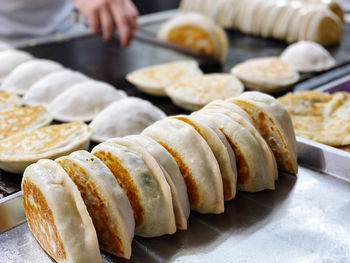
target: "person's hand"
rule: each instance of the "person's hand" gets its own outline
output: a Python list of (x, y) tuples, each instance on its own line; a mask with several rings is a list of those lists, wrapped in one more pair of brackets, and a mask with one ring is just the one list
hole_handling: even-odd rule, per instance
[(110, 40), (114, 35), (115, 29), (117, 28), (119, 33), (121, 45), (124, 46), (128, 45), (131, 38), (132, 32), (133, 30), (138, 28), (137, 20), (138, 12), (135, 6), (131, 0), (72, 0), (75, 2), (76, 6), (81, 13), (87, 17), (89, 25), (93, 33), (97, 34), (102, 30), (103, 39), (106, 41)]

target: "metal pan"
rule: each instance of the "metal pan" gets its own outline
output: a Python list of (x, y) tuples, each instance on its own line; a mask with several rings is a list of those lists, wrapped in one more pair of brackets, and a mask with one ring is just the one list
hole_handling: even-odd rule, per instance
[(297, 136), (298, 150), (298, 162), (303, 165), (312, 169), (341, 178), (342, 179), (350, 182), (350, 153), (330, 146), (307, 139)]
[[(102, 252), (104, 262), (144, 262), (196, 262), (200, 263), (213, 262), (282, 262), (286, 263), (303, 262), (349, 262), (350, 254), (350, 246), (349, 237), (350, 233), (349, 202), (350, 183), (326, 174), (322, 174), (300, 166), (298, 176), (280, 173), (275, 192), (269, 190), (256, 193), (250, 193), (238, 192), (235, 199), (225, 203), (225, 212), (220, 215), (204, 215), (192, 212), (188, 222), (188, 230), (156, 238), (145, 238), (135, 237), (132, 246), (133, 252), (130, 260), (124, 260)], [(52, 262), (51, 258), (42, 250), (31, 233), (26, 223), (0, 234), (0, 263), (16, 262), (39, 263)]]
[[(25, 222), (26, 220), (22, 202), (22, 191), (16, 193), (6, 197), (2, 199), (0, 199), (0, 233), (1, 233), (20, 224)], [(0, 262), (4, 262), (2, 261), (0, 260)]]

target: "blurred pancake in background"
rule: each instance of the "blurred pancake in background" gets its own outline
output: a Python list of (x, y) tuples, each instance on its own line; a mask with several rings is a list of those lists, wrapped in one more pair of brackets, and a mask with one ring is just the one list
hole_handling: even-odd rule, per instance
[(219, 99), (224, 99), (237, 96), (242, 93), (244, 88), (242, 83), (235, 77), (229, 74), (219, 73), (215, 73), (211, 74), (207, 74), (191, 78), (187, 80), (177, 82), (171, 85), (166, 88), (166, 92), (173, 102), (180, 107), (190, 111), (200, 110), (201, 108), (212, 101)]
[(48, 125), (52, 121), (52, 117), (50, 113), (42, 106), (30, 106), (26, 107), (13, 107), (6, 110), (0, 112), (0, 140), (10, 136), (23, 131), (27, 131), (32, 130)]
[(283, 91), (287, 89), (294, 84), (299, 80), (299, 74), (288, 64), (284, 62), (278, 57), (262, 57), (258, 58), (250, 59), (242, 63), (238, 64), (231, 69), (231, 74), (235, 75), (237, 78), (243, 82), (244, 86), (250, 89), (260, 91), (267, 93), (274, 93)]
[(156, 65), (149, 67), (140, 69), (132, 72), (126, 75), (126, 79), (140, 90), (146, 93), (157, 96), (166, 96), (165, 89), (168, 86), (175, 83), (175, 82), (182, 81), (195, 76), (202, 75), (202, 72), (199, 67), (196, 61), (188, 60), (190, 61), (180, 61), (161, 64)]
[(0, 141), (0, 168), (6, 171), (16, 173), (22, 173), (27, 166), (44, 158), (53, 159), (63, 155), (68, 154), (74, 151), (88, 148), (91, 132), (89, 126), (81, 122), (74, 122), (70, 123), (49, 126), (30, 131), (26, 131), (15, 134)]

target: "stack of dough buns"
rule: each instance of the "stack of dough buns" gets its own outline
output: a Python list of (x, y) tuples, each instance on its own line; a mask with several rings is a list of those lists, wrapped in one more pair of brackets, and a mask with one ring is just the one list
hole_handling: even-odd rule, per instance
[(286, 41), (290, 43), (300, 40), (308, 40), (317, 42), (323, 45), (330, 45), (339, 42), (342, 34), (342, 26), (344, 13), (340, 5), (337, 1), (327, 0), (222, 0), (218, 1), (202, 0), (182, 0), (180, 7), (181, 11), (200, 12), (212, 17), (220, 25), (228, 29), (237, 29), (244, 33), (265, 37), (270, 37)]
[[(8, 172), (17, 173), (22, 173), (27, 166), (43, 158), (53, 159), (77, 150), (88, 149), (90, 138), (97, 142), (114, 137), (140, 133), (146, 127), (156, 121), (166, 117), (162, 111), (147, 101), (127, 96), (125, 92), (116, 88), (110, 84), (92, 79), (79, 72), (69, 70), (56, 62), (44, 59), (36, 59), (26, 52), (17, 50), (0, 43), (0, 58), (1, 62), (0, 71), (0, 168)], [(56, 125), (49, 125), (53, 120), (70, 123)], [(117, 112), (119, 118), (114, 118)], [(84, 124), (91, 121), (91, 125)]]
[(298, 169), (296, 151), (296, 142), (291, 119), (286, 108), (279, 101), (268, 95), (258, 92), (246, 92), (237, 97), (212, 102), (199, 111), (194, 112), (190, 115), (181, 115), (169, 117), (158, 121), (144, 129), (140, 135), (112, 138), (95, 146), (91, 152), (77, 151), (54, 160), (43, 159), (25, 169), (22, 183), (24, 207), (30, 229), (45, 251), (58, 262), (101, 262), (99, 247), (108, 252), (121, 257), (130, 258), (133, 235), (152, 237), (175, 233), (177, 229), (187, 229), (187, 220), (191, 210), (206, 214), (219, 214), (224, 212), (224, 202), (235, 198), (236, 190), (251, 192), (275, 189), (275, 182), (278, 178), (278, 169), (295, 174)]

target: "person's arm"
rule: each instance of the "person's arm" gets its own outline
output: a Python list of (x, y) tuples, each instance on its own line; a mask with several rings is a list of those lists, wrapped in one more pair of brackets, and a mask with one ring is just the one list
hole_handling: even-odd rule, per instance
[(124, 46), (128, 45), (132, 34), (132, 31), (138, 28), (137, 20), (138, 12), (135, 6), (131, 0), (72, 0), (75, 2), (76, 6), (81, 13), (87, 17), (89, 25), (93, 32), (97, 35), (101, 30), (104, 40), (107, 41), (113, 37), (115, 29), (117, 28), (119, 33), (121, 45)]

